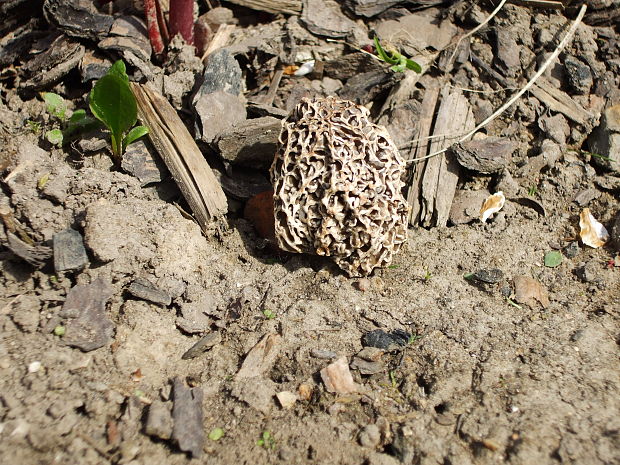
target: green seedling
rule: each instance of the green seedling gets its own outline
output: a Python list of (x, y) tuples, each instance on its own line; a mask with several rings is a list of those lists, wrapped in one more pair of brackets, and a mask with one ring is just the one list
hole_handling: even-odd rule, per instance
[(389, 265), (388, 268), (389, 269), (398, 269), (399, 267), (399, 265), (395, 264), (391, 264), (393, 265)]
[(149, 132), (148, 128), (144, 126), (135, 126), (137, 119), (137, 103), (130, 87), (125, 65), (123, 61), (119, 60), (113, 64), (105, 75), (97, 81), (89, 95), (89, 103), (90, 109), (94, 116), (104, 124), (110, 133), (112, 150), (115, 163), (119, 166), (123, 154), (127, 146)]
[(269, 431), (264, 431), (261, 436), (261, 439), (258, 440), (256, 444), (261, 447), (263, 447), (266, 449), (275, 449), (276, 444), (275, 440)]
[(391, 370), (390, 369), (389, 374), (390, 380), (392, 388), (396, 388), (398, 384), (396, 377), (395, 371)]
[(41, 131), (41, 123), (37, 121), (33, 120), (27, 120), (26, 123), (28, 127), (33, 134), (39, 134)]
[(430, 281), (432, 277), (432, 272), (431, 274), (430, 270), (426, 270), (425, 274), (423, 278), (425, 282), (429, 282)]
[(374, 37), (374, 42), (378, 58), (386, 62), (391, 65), (391, 69), (395, 72), (403, 72), (407, 69), (413, 70), (417, 73), (421, 73), (422, 69), (419, 64), (403, 55), (396, 50), (390, 49), (387, 51), (382, 47), (377, 36)]
[(544, 265), (551, 268), (559, 266), (561, 264), (563, 257), (560, 251), (550, 251), (545, 254), (544, 259)]
[(269, 309), (264, 309), (262, 312), (265, 317), (266, 318), (270, 320), (275, 318), (276, 317), (276, 313), (273, 311)]
[(61, 146), (73, 140), (80, 134), (96, 129), (99, 125), (98, 121), (86, 115), (86, 111), (82, 109), (74, 111), (71, 115), (68, 109), (66, 101), (60, 95), (49, 92), (41, 93), (43, 99), (46, 104), (46, 110), (52, 117), (58, 120), (60, 127), (55, 128), (48, 130), (45, 134), (46, 139), (53, 145)]
[(537, 192), (538, 189), (536, 185), (532, 185), (529, 189), (528, 192), (528, 196), (533, 197), (534, 197)]
[(518, 304), (508, 297), (506, 297), (506, 299), (507, 303), (520, 310), (522, 310), (522, 306), (518, 305)]
[(421, 339), (422, 336), (421, 335), (416, 333), (411, 335), (408, 340), (408, 344), (412, 344)]
[(220, 427), (216, 427), (209, 433), (208, 438), (213, 441), (217, 441), (222, 438), (225, 434), (224, 430)]
[(37, 186), (38, 190), (40, 190), (44, 189), (44, 188), (47, 183), (49, 179), (50, 173), (45, 173), (37, 182)]

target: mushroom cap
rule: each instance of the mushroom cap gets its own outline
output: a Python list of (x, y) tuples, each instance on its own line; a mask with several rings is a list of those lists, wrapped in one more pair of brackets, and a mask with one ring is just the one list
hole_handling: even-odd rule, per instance
[(274, 189), (275, 234), (279, 245), (283, 250), (329, 256), (350, 276), (367, 276), (374, 268), (389, 266), (394, 255), (406, 240), (408, 206), (402, 194), (402, 178), (406, 167), (387, 131), (370, 121), (368, 110), (349, 101), (329, 97), (302, 100), (283, 123), (277, 151), (271, 169), (271, 178)]

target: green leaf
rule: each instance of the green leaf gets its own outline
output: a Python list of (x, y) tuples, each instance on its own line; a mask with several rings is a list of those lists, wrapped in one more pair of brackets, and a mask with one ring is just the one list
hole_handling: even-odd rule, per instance
[(66, 119), (65, 118), (67, 109), (67, 105), (64, 99), (60, 95), (50, 92), (46, 92), (41, 94), (46, 104), (46, 108), (47, 112), (56, 117), (62, 120)]
[(544, 259), (544, 265), (547, 267), (556, 267), (560, 265), (562, 261), (563, 258), (561, 252), (557, 251), (550, 251), (545, 254)]
[(218, 427), (216, 428), (215, 428), (209, 433), (208, 437), (210, 440), (217, 441), (223, 437), (225, 433), (223, 429)]
[(408, 58), (406, 58), (406, 67), (411, 70), (415, 71), (417, 73), (421, 73), (422, 71), (422, 69), (420, 65), (416, 62)]
[(76, 123), (86, 118), (86, 112), (84, 109), (80, 109), (75, 111), (69, 119), (69, 123)]
[(59, 129), (54, 129), (46, 132), (45, 136), (48, 141), (52, 144), (54, 145), (61, 146), (63, 142), (63, 132)]
[(94, 116), (105, 124), (111, 133), (112, 145), (113, 151), (118, 158), (122, 155), (122, 145), (123, 135), (137, 122), (137, 106), (136, 101), (127, 81), (120, 77), (115, 73), (109, 73), (101, 78), (95, 85), (90, 94), (90, 108)]
[(144, 126), (136, 126), (126, 135), (123, 141), (123, 150), (129, 145), (141, 137), (142, 137), (149, 133), (149, 129)]
[(377, 36), (375, 36), (374, 41), (377, 52), (378, 57), (382, 60), (392, 65), (396, 65), (398, 64), (400, 60), (399, 61), (400, 54), (399, 57), (393, 57), (388, 55), (381, 45)]
[(122, 79), (127, 83), (129, 83), (129, 79), (127, 74), (126, 73), (126, 67), (123, 61), (122, 60), (118, 60), (111, 66), (107, 73), (107, 74), (111, 74), (116, 75)]

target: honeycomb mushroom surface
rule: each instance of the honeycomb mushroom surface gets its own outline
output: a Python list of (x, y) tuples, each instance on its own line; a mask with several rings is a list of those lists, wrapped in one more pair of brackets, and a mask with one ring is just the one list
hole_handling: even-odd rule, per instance
[(367, 276), (374, 268), (387, 266), (406, 239), (408, 206), (401, 192), (405, 164), (386, 130), (370, 121), (368, 110), (351, 102), (328, 97), (316, 99), (303, 99), (283, 123), (279, 144), (271, 170), (274, 193), (275, 232), (278, 243), (283, 250), (329, 256), (350, 276)]

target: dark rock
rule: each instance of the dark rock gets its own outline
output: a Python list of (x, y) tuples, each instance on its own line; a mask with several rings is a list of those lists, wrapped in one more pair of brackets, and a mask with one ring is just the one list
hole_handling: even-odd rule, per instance
[(308, 30), (314, 34), (335, 38), (341, 38), (345, 36), (356, 27), (356, 23), (350, 19), (343, 15), (337, 2), (333, 0), (303, 0), (303, 8), (301, 17), (301, 21), (305, 24)]
[(564, 60), (564, 65), (569, 84), (571, 88), (575, 93), (585, 95), (589, 94), (593, 83), (592, 73), (588, 65), (587, 65), (580, 60), (573, 56), (566, 56)]
[(236, 164), (258, 169), (265, 169), (271, 166), (276, 149), (278, 139), (282, 125), (282, 121), (277, 118), (267, 116), (259, 118), (247, 120), (237, 125), (219, 136), (217, 144), (223, 158)]
[(181, 450), (185, 452), (189, 452), (194, 459), (202, 455), (205, 436), (203, 426), (203, 415), (202, 408), (203, 392), (200, 387), (189, 388), (185, 386), (184, 382), (176, 376), (173, 381), (173, 398), (174, 402), (172, 411), (172, 415), (174, 424), (171, 437), (175, 440)]
[(391, 7), (402, 2), (398, 0), (345, 0), (345, 4), (348, 9), (356, 15), (369, 18), (377, 15), (385, 11)]
[(203, 81), (193, 100), (193, 106), (198, 115), (196, 119), (196, 129), (203, 141), (210, 143), (221, 133), (246, 119), (245, 105), (242, 95), (242, 75), (240, 66), (233, 56), (225, 49), (220, 49), (208, 56), (203, 75)]
[(200, 339), (189, 349), (180, 357), (184, 360), (192, 359), (197, 357), (221, 342), (221, 334), (218, 332), (211, 332)]
[(112, 16), (99, 13), (92, 2), (81, 0), (45, 0), (43, 7), (43, 12), (48, 22), (56, 26), (68, 36), (86, 39), (99, 40), (108, 34), (112, 26), (114, 20)]
[(476, 140), (455, 144), (451, 149), (454, 153), (460, 165), (466, 168), (479, 173), (488, 174), (501, 172), (511, 160), (512, 155), (518, 146), (516, 142), (511, 141), (505, 138), (495, 137), (491, 136), (480, 140)]
[(588, 140), (590, 149), (592, 153), (606, 157), (606, 159), (598, 157), (593, 157), (592, 161), (599, 166), (608, 170), (620, 173), (620, 103), (606, 109), (603, 113), (600, 125), (593, 131)]
[(171, 297), (165, 292), (159, 289), (149, 281), (147, 279), (139, 278), (131, 283), (127, 290), (132, 296), (151, 302), (164, 306), (167, 306), (171, 304)]
[(72, 70), (78, 66), (85, 54), (85, 47), (71, 40), (64, 36), (61, 36), (51, 44), (47, 50), (37, 55), (21, 68), (30, 78), (20, 85), (26, 89), (42, 89), (50, 86), (65, 76)]
[(324, 63), (323, 68), (324, 76), (340, 80), (346, 80), (354, 76), (364, 73), (374, 71), (383, 71), (384, 65), (379, 61), (366, 54), (356, 53), (348, 54), (338, 58)]
[(521, 72), (520, 53), (520, 47), (517, 45), (516, 40), (512, 31), (502, 28), (498, 28), (496, 31), (496, 44), (495, 51), (496, 65), (506, 77), (513, 77)]
[(474, 281), (482, 283), (491, 284), (495, 284), (499, 282), (503, 279), (503, 272), (498, 269), (483, 269), (474, 272), (471, 277)]
[(112, 288), (102, 278), (98, 278), (89, 285), (77, 285), (68, 292), (67, 297), (62, 309), (63, 315), (76, 315), (76, 317), (67, 321), (65, 334), (62, 339), (65, 344), (78, 348), (85, 352), (91, 351), (104, 346), (111, 340), (115, 325), (106, 317), (105, 307), (106, 303), (113, 294)]
[(82, 236), (79, 232), (70, 228), (53, 235), (54, 265), (55, 271), (58, 273), (65, 271), (75, 271), (83, 269), (89, 262)]
[(573, 241), (567, 246), (563, 249), (563, 253), (567, 258), (571, 259), (575, 257), (579, 254), (580, 250), (580, 249), (578, 241)]
[(110, 36), (99, 41), (98, 47), (103, 50), (112, 50), (120, 52), (130, 51), (142, 60), (150, 60), (152, 51), (145, 24), (139, 18), (132, 16), (121, 16), (116, 18), (110, 29)]
[(42, 268), (53, 253), (52, 248), (42, 244), (37, 244), (31, 245), (25, 242), (9, 231), (6, 232), (7, 238), (7, 248), (14, 254), (36, 268)]
[(408, 345), (411, 334), (403, 330), (398, 329), (389, 333), (381, 329), (377, 330), (374, 330), (367, 333), (362, 336), (362, 342), (364, 346), (374, 347), (386, 350), (399, 350)]
[(128, 146), (124, 154), (121, 162), (121, 166), (124, 171), (136, 177), (140, 182), (142, 186), (163, 181), (168, 172), (164, 164), (159, 157), (154, 157), (146, 144), (143, 140), (138, 140)]
[(231, 167), (230, 173), (223, 174), (214, 169), (214, 173), (226, 194), (240, 200), (247, 200), (267, 190), (271, 190), (272, 186), (267, 177), (258, 171), (252, 170), (247, 170), (241, 167)]
[(371, 101), (381, 93), (391, 87), (404, 77), (404, 73), (394, 73), (388, 70), (379, 70), (362, 73), (354, 76), (347, 80), (343, 87), (338, 94), (341, 98), (353, 101), (358, 104), (365, 104)]
[(150, 436), (153, 436), (165, 440), (171, 439), (173, 426), (173, 421), (171, 412), (172, 406), (169, 402), (162, 402), (155, 399), (149, 407), (145, 427), (145, 433)]

